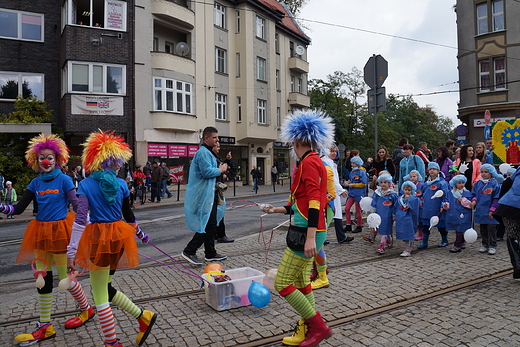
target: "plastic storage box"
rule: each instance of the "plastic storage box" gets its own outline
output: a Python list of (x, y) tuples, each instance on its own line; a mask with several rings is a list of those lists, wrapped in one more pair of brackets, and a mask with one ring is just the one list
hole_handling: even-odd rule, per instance
[[(226, 273), (232, 280), (224, 282), (215, 282), (211, 281), (211, 286), (208, 286), (207, 282), (205, 282), (205, 291), (206, 301), (209, 306), (218, 311), (228, 310), (228, 309), (250, 305), (248, 294), (249, 287), (252, 281), (263, 283), (264, 273), (258, 270), (248, 267), (239, 268), (226, 270)], [(206, 278), (207, 274), (202, 275)]]

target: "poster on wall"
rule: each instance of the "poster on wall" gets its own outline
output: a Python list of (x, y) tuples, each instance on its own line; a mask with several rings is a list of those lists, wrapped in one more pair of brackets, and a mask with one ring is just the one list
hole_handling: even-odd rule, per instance
[(188, 150), (186, 145), (168, 145), (168, 155), (171, 159), (172, 158), (186, 157), (188, 153)]
[(493, 160), (494, 164), (499, 164), (503, 163), (516, 164), (520, 163), (520, 119), (514, 119), (516, 120), (499, 121), (493, 125), (492, 134), (492, 142), (494, 147), (493, 154)]
[(184, 165), (179, 165), (181, 166), (170, 166), (169, 169), (169, 174), (171, 183), (176, 183), (181, 182), (179, 183), (184, 184)]
[(168, 146), (165, 144), (148, 144), (148, 156), (151, 157), (167, 157), (168, 153)]
[(71, 110), (72, 114), (81, 115), (116, 115), (121, 116), (124, 114), (123, 97), (94, 96), (80, 95), (71, 95)]
[(121, 30), (125, 30), (125, 21), (126, 3), (122, 1), (110, 0), (106, 0), (106, 24), (105, 28)]

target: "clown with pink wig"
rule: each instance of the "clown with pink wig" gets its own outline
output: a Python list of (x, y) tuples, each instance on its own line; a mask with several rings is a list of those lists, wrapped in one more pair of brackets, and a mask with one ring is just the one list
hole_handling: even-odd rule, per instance
[[(139, 326), (135, 344), (141, 345), (145, 342), (157, 317), (156, 313), (139, 308), (124, 294), (112, 287), (112, 279), (118, 267), (135, 267), (140, 263), (135, 239), (136, 235), (144, 243), (148, 242), (149, 236), (140, 230), (130, 206), (130, 193), (124, 180), (116, 176), (116, 172), (130, 159), (132, 154), (128, 144), (124, 142), (122, 136), (109, 132), (98, 131), (90, 135), (85, 143), (82, 159), (84, 167), (89, 176), (81, 181), (78, 188), (78, 209), (72, 229), (72, 235), (67, 252), (69, 272), (76, 270), (78, 264), (89, 268), (93, 296), (101, 326), (105, 346), (123, 346), (117, 338), (111, 304), (116, 306), (135, 317)], [(90, 211), (90, 225), (87, 219), (87, 211)]]
[[(38, 204), (38, 211), (35, 219), (28, 224), (16, 262), (27, 264), (35, 264), (35, 272), (43, 276), (42, 284), (37, 282), (40, 318), (34, 333), (16, 335), (15, 340), (22, 346), (27, 346), (35, 344), (46, 339), (55, 337), (56, 333), (51, 321), (53, 275), (51, 265), (55, 265), (60, 280), (67, 278), (67, 248), (70, 238), (75, 214), (68, 209), (69, 202), (76, 211), (78, 204), (75, 188), (71, 178), (63, 173), (61, 169), (69, 160), (68, 149), (63, 140), (53, 135), (46, 135), (42, 134), (30, 140), (26, 155), (27, 163), (40, 175), (31, 181), (25, 193), (17, 205), (0, 205), (0, 211), (10, 216), (23, 213), (32, 200)], [(95, 312), (88, 302), (81, 285), (76, 281), (72, 281), (67, 289), (74, 298), (81, 312), (78, 316), (66, 321), (65, 328), (72, 329), (79, 327), (94, 316)]]

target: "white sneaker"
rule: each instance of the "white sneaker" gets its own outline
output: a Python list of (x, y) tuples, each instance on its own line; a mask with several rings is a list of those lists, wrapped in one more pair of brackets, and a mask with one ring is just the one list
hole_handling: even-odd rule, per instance
[(411, 250), (406, 249), (399, 255), (402, 257), (410, 257), (411, 255)]
[(494, 255), (496, 253), (496, 249), (494, 248), (489, 248), (488, 253), (490, 255)]
[(488, 251), (488, 248), (483, 246), (479, 249), (479, 252), (484, 253)]

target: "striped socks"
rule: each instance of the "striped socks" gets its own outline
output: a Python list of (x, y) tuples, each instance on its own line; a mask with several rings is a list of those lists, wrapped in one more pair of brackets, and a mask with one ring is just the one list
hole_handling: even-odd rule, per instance
[(142, 310), (131, 301), (126, 295), (119, 291), (117, 291), (112, 300), (112, 303), (116, 305), (120, 308), (128, 313), (137, 319), (141, 314)]
[(68, 290), (69, 292), (73, 297), (77, 303), (81, 311), (85, 311), (89, 309), (90, 306), (83, 290), (81, 286), (78, 282), (72, 281), (70, 288)]
[(100, 305), (96, 305), (98, 316), (101, 326), (102, 332), (107, 342), (113, 342), (117, 341), (114, 318), (111, 310), (110, 303), (105, 303)]
[(41, 323), (45, 323), (50, 322), (51, 311), (52, 303), (52, 291), (51, 293), (41, 294), (39, 294), (38, 298), (40, 313), (40, 321)]

